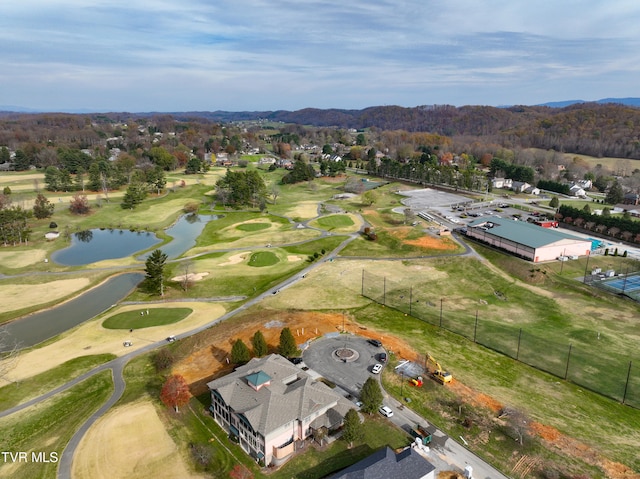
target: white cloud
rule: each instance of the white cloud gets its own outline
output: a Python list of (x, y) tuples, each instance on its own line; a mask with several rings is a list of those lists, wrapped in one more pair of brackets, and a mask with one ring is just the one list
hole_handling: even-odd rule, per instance
[(4, 66), (0, 76), (0, 103), (39, 108), (91, 108), (153, 110), (208, 109), (258, 109), (299, 108), (307, 106), (357, 108), (378, 104), (471, 103), (479, 104), (534, 103), (555, 99), (569, 91), (588, 100), (608, 96), (637, 96), (640, 4), (634, 0), (543, 0), (536, 2), (521, 0), (377, 0), (319, 0), (302, 2), (290, 0), (187, 1), (113, 0), (24, 0), (0, 5), (0, 60)]

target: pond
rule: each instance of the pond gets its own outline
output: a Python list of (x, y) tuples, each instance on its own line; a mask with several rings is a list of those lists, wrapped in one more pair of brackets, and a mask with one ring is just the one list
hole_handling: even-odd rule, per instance
[(83, 265), (103, 260), (121, 258), (128, 256), (134, 253), (151, 247), (161, 241), (155, 234), (148, 232), (140, 232), (118, 229), (93, 229), (72, 234), (70, 247), (68, 247), (53, 253), (51, 257), (52, 261), (62, 265), (73, 266)]
[(91, 289), (72, 300), (55, 307), (11, 322), (2, 327), (9, 333), (9, 338), (18, 342), (20, 349), (33, 346), (52, 337), (62, 333), (103, 312), (126, 297), (131, 291), (145, 276), (141, 273), (126, 273), (111, 278), (95, 288)]
[[(140, 251), (146, 250), (161, 242), (155, 234), (143, 231), (134, 231), (118, 229), (92, 229), (72, 234), (71, 245), (52, 254), (51, 259), (56, 263), (69, 266), (75, 266), (84, 265), (103, 260), (123, 258)], [(175, 224), (166, 230), (166, 234), (174, 238), (170, 242), (160, 247), (165, 254), (171, 259), (176, 258), (195, 245), (196, 240), (208, 222), (222, 217), (217, 215), (191, 215), (182, 215)], [(144, 261), (150, 253), (146, 253), (136, 259)]]
[[(222, 215), (204, 215), (191, 214), (181, 216), (176, 223), (166, 230), (166, 234), (172, 237), (173, 241), (159, 247), (170, 259), (176, 258), (188, 250), (195, 246), (197, 238), (199, 237), (207, 223), (210, 221), (222, 218)], [(137, 258), (141, 260), (145, 260), (151, 252), (149, 252)]]

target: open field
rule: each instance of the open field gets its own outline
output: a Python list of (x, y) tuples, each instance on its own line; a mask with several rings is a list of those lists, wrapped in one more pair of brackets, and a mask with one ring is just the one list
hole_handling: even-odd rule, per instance
[[(405, 187), (389, 184), (375, 190), (378, 196), (373, 206), (364, 208), (359, 199), (329, 200), (340, 190), (343, 179), (282, 186), (277, 204), (268, 204), (269, 211), (308, 219), (316, 217), (319, 202), (331, 202), (352, 213), (361, 212), (379, 234), (376, 242), (357, 238), (344, 252), (345, 257), (329, 262), (322, 259), (321, 250), (332, 251), (346, 236), (319, 236), (319, 232), (303, 229), (276, 215), (215, 209), (225, 217), (208, 226), (190, 253), (207, 253), (191, 260), (189, 273), (203, 276), (183, 291), (179, 279), (167, 282), (167, 300), (229, 296), (254, 296), (299, 272), (308, 264), (308, 256), (318, 253), (319, 267), (299, 281), (230, 320), (193, 337), (165, 346), (177, 358), (172, 370), (186, 376), (195, 395), (203, 392), (207, 381), (226, 370), (232, 339), (243, 338), (246, 344), (258, 328), (274, 351), (281, 328), (289, 325), (299, 343), (342, 328), (366, 336), (382, 337), (386, 347), (398, 358), (421, 359), (428, 350), (456, 377), (452, 388), (427, 387), (409, 391), (417, 409), (453, 437), (462, 435), (479, 451), (507, 471), (523, 451), (593, 478), (638, 479), (618, 462), (640, 471), (640, 412), (532, 368), (435, 326), (441, 316), (446, 327), (473, 327), (475, 315), (495, 329), (486, 330), (498, 339), (503, 328), (549, 339), (525, 354), (546, 355), (556, 342), (574, 345), (574, 350), (597, 351), (597, 357), (637, 362), (639, 305), (585, 287), (574, 280), (584, 273), (585, 263), (581, 261), (536, 266), (478, 247), (487, 261), (459, 257), (407, 260), (401, 258), (448, 254), (463, 251), (454, 241), (404, 224), (405, 217), (390, 210), (400, 204), (395, 191)], [(237, 305), (192, 301), (179, 303), (194, 312), (175, 324), (108, 331), (102, 321), (119, 313), (133, 315), (166, 307), (167, 303), (121, 306), (23, 354), (7, 379), (32, 385), (51, 371), (52, 378), (37, 390), (41, 391), (86, 368), (210, 321)], [(125, 395), (94, 434), (106, 442), (117, 442), (119, 431), (127, 427), (123, 417), (136, 418), (144, 409), (151, 429), (157, 432), (168, 458), (174, 458), (180, 477), (193, 476), (188, 445), (195, 441), (206, 445), (217, 426), (204, 413), (207, 399), (195, 399), (179, 418), (155, 407), (163, 375), (154, 372), (151, 353), (129, 363)], [(204, 199), (202, 213), (211, 201), (205, 198), (222, 169), (193, 180), (193, 185), (158, 198), (150, 198), (126, 217), (116, 201), (96, 209), (87, 217), (73, 217), (64, 210), (53, 217), (62, 227), (76, 228), (135, 223), (156, 230), (174, 222), (186, 202)], [(28, 251), (50, 251), (58, 246), (41, 240), (50, 220), (34, 223), (34, 241), (29, 247), (2, 251), (10, 267), (0, 258), (0, 268), (13, 274), (63, 268), (31, 261)], [(506, 439), (494, 408), (508, 406), (524, 411), (535, 426), (535, 441), (522, 450)], [(338, 442), (338, 452), (329, 459), (315, 451), (268, 477), (299, 477), (311, 467), (304, 477), (323, 477), (327, 461), (353, 462), (355, 456)], [(215, 467), (227, 474), (241, 452), (221, 435), (215, 447)], [(130, 449), (140, 477), (150, 477), (175, 466), (155, 457), (147, 461)], [(356, 231), (355, 214), (327, 216), (312, 223), (334, 231)], [(378, 301), (406, 309), (411, 299), (412, 314), (420, 313), (431, 321), (421, 321), (360, 296), (363, 289)], [(108, 458), (95, 450), (84, 450), (82, 467), (97, 468)], [(31, 284), (34, 291), (45, 287), (45, 277), (11, 278), (20, 285)], [(35, 395), (6, 385), (10, 403)], [(0, 427), (24, 428), (32, 427), (25, 414)], [(391, 433), (376, 429), (377, 438), (368, 437), (363, 453), (379, 439), (383, 445)], [(617, 269), (622, 258), (591, 258), (588, 266), (615, 264)], [(65, 418), (64, 402), (43, 408), (50, 415)], [(400, 397), (397, 378), (383, 374), (390, 393)], [(167, 279), (183, 274), (179, 261), (167, 264)], [(55, 427), (38, 439), (47, 445), (59, 439)], [(138, 290), (128, 300), (157, 300)], [(283, 172), (260, 173), (274, 184)], [(465, 416), (472, 420), (472, 428), (461, 426)], [(251, 257), (258, 257), (261, 268), (250, 265)], [(279, 247), (300, 240), (313, 240), (299, 245)], [(146, 431), (133, 431), (144, 443)], [(576, 354), (585, 364), (595, 359)], [(490, 409), (485, 433), (484, 409)], [(14, 444), (2, 444), (4, 450), (16, 450)], [(133, 346), (124, 348), (123, 340), (132, 340)], [(110, 448), (110, 455), (126, 453)], [(128, 461), (122, 460), (115, 465), (124, 468)], [(373, 260), (352, 258), (369, 255)], [(377, 259), (396, 256), (398, 260)]]
[(67, 443), (80, 425), (104, 403), (113, 389), (110, 373), (105, 371), (86, 380), (70, 389), (47, 400), (13, 415), (0, 419), (0, 447), (2, 451), (28, 451), (32, 451), (43, 453), (48, 462), (41, 461), (15, 462), (4, 461), (0, 471), (0, 478), (23, 479), (31, 479), (35, 477), (55, 477), (59, 458)]
[(191, 472), (178, 448), (168, 433), (153, 404), (149, 402), (137, 402), (114, 408), (96, 422), (82, 440), (74, 458), (72, 474), (79, 478), (109, 479), (139, 477), (162, 477), (189, 478), (206, 477)]

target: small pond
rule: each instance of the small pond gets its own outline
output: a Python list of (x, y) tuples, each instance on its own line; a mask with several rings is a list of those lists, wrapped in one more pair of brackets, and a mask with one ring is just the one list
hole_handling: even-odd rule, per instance
[[(92, 229), (72, 234), (71, 246), (52, 254), (51, 260), (61, 265), (74, 266), (84, 265), (103, 260), (123, 258), (140, 251), (147, 250), (162, 241), (154, 234), (144, 231), (134, 231), (118, 229)], [(171, 259), (176, 258), (195, 245), (196, 240), (208, 222), (222, 217), (217, 215), (191, 215), (182, 215), (175, 224), (166, 230), (166, 234), (174, 238), (160, 248)], [(150, 253), (146, 253), (136, 259), (144, 261)]]
[(129, 256), (136, 252), (149, 248), (161, 241), (155, 234), (143, 231), (139, 232), (119, 229), (93, 229), (72, 234), (70, 246), (52, 254), (52, 260), (59, 264), (70, 266), (83, 265), (103, 260), (121, 258)]
[[(176, 223), (166, 230), (166, 234), (172, 237), (173, 241), (159, 247), (170, 259), (176, 258), (196, 245), (196, 241), (209, 221), (215, 220), (224, 217), (221, 215), (204, 215), (190, 214), (181, 216)], [(137, 258), (141, 260), (145, 260), (151, 252), (149, 252)]]

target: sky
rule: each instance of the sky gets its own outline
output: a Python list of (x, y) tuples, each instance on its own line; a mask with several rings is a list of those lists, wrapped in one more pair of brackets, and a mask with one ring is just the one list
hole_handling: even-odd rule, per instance
[(137, 112), (298, 110), (306, 107), (356, 109), (382, 105), (530, 105), (562, 100), (640, 97), (640, 1), (636, 0), (171, 0), (3, 0), (0, 4), (0, 105), (48, 111), (120, 111)]

